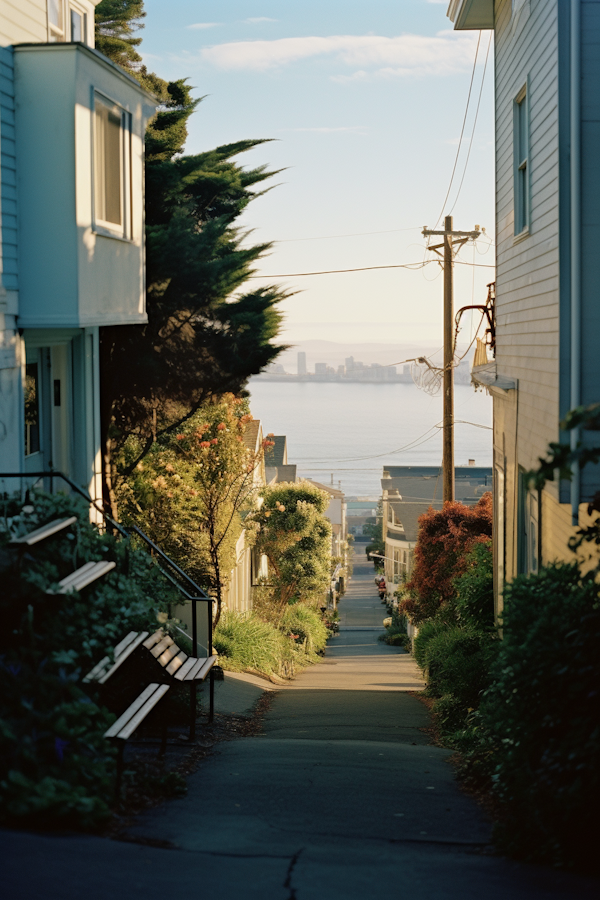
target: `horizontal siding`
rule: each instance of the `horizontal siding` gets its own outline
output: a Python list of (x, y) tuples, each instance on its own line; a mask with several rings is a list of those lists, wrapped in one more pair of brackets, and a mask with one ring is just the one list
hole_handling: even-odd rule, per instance
[[(13, 55), (11, 50), (5, 47), (0, 47), (0, 204), (2, 213), (0, 241), (0, 263), (4, 287), (8, 290), (18, 290), (17, 241), (17, 230), (16, 151), (14, 121), (14, 82)], [(6, 5), (2, 0), (3, 14)]]
[[(511, 0), (501, 0), (497, 3), (496, 52), (496, 124), (497, 282), (497, 361), (499, 371), (519, 380), (518, 423), (518, 464), (529, 468), (545, 451), (549, 442), (556, 439), (558, 430), (559, 245), (558, 236), (558, 48), (556, 0), (530, 0), (530, 15), (522, 15), (515, 29), (511, 23)], [(513, 136), (513, 99), (527, 80), (529, 85), (530, 135), (531, 235), (518, 243), (514, 239)], [(507, 441), (514, 441), (514, 435), (507, 435)]]
[(0, 45), (5, 47), (13, 44), (27, 42), (45, 42), (47, 38), (47, 25), (46, 0), (0, 0)]

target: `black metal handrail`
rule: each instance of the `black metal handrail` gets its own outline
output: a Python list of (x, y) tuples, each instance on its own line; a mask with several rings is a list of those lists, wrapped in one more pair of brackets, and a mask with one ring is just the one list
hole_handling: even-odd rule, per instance
[[(105, 521), (129, 542), (132, 532), (139, 536), (151, 550), (158, 555), (163, 562), (178, 575), (175, 577), (161, 565), (157, 564), (159, 570), (178, 590), (186, 599), (194, 603), (194, 613), (192, 617), (192, 642), (198, 657), (196, 602), (207, 602), (208, 642), (208, 656), (212, 653), (213, 628), (212, 613), (212, 606), (213, 600), (204, 590), (137, 526), (133, 525), (129, 530), (125, 528), (117, 522), (82, 488), (68, 476), (57, 470), (50, 471), (10, 473), (0, 472), (0, 479), (25, 479), (32, 478), (38, 481), (43, 478), (50, 479), (52, 493), (53, 478), (60, 478), (66, 483), (101, 515)], [(177, 579), (183, 579), (194, 593), (190, 594)]]

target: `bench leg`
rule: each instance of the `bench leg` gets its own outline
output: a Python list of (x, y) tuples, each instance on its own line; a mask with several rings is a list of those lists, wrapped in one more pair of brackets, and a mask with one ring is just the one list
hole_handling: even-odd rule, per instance
[(212, 722), (214, 718), (214, 673), (212, 667), (209, 674), (209, 722)]
[(192, 681), (190, 684), (190, 731), (189, 735), (190, 741), (195, 740), (196, 732), (196, 717), (197, 713), (196, 698), (197, 693), (196, 690), (196, 682)]

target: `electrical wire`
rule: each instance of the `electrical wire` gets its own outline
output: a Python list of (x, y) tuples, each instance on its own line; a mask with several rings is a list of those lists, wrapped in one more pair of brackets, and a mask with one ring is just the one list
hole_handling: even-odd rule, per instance
[(463, 185), (471, 153), (478, 117), (482, 96), (486, 73), (493, 32), (490, 32), (484, 67), (477, 105), (475, 114), (469, 146), (460, 184), (458, 189), (458, 193), (450, 210), (449, 215), (451, 215), (458, 201)]
[(443, 216), (445, 207), (449, 197), (454, 179), (461, 150), (463, 137), (467, 119), (472, 91), (475, 75), (481, 37), (481, 31), (479, 31), (475, 57), (473, 66), (464, 116), (455, 160), (447, 193), (442, 205), (442, 208), (433, 230), (437, 227)]
[[(431, 263), (439, 262), (435, 259), (429, 259), (422, 262), (418, 262), (407, 264), (398, 264), (375, 266), (370, 266), (336, 270), (329, 270), (309, 272), (260, 275), (255, 274), (247, 277), (251, 279), (262, 278), (290, 278), (334, 274), (338, 274), (376, 270), (393, 269), (406, 269), (415, 271), (423, 268)], [(455, 264), (496, 269), (495, 265), (464, 262), (455, 260)]]

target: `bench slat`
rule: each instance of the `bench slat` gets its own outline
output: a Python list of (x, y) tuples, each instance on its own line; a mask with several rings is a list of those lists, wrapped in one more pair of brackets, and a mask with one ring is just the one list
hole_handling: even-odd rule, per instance
[(199, 680), (204, 680), (215, 663), (217, 658), (215, 655), (207, 658), (202, 658), (197, 661), (197, 665), (187, 674), (184, 680), (186, 681)]
[[(108, 656), (104, 657), (83, 679), (84, 683), (89, 683), (93, 681), (97, 681), (101, 684), (105, 683), (142, 642), (148, 634), (148, 632), (130, 632), (126, 639), (120, 642), (115, 649), (115, 658), (112, 666), (110, 666), (111, 660)], [(117, 653), (118, 649), (125, 644), (125, 640), (129, 641), (120, 653)]]
[(150, 651), (152, 655), (156, 658), (160, 656), (163, 651), (174, 643), (172, 638), (166, 634), (159, 643), (152, 647)]
[(107, 573), (116, 567), (116, 563), (112, 561), (101, 561), (97, 562), (90, 562), (81, 567), (59, 582), (59, 589), (56, 591), (49, 590), (45, 593), (52, 594), (65, 594), (72, 590), (79, 591)]
[(180, 649), (177, 644), (173, 642), (167, 649), (163, 651), (161, 655), (157, 657), (157, 661), (161, 666), (165, 667), (175, 655), (179, 653)]
[(147, 686), (144, 690), (128, 708), (104, 734), (104, 738), (116, 738), (127, 740), (147, 715), (170, 688), (170, 685), (161, 685), (153, 683)]
[(11, 545), (26, 544), (24, 545), (31, 546), (74, 524), (77, 520), (77, 516), (73, 516), (66, 518), (52, 521), (29, 533), (10, 541)]
[(164, 637), (164, 633), (162, 629), (159, 629), (151, 635), (144, 643), (144, 648), (149, 649), (162, 639)]
[(178, 670), (175, 675), (175, 680), (183, 681), (189, 670), (197, 663), (197, 658), (189, 657)]
[(180, 668), (188, 658), (187, 654), (183, 651), (180, 651), (177, 656), (174, 657), (167, 666), (165, 671), (170, 675), (174, 675)]
[(124, 651), (128, 644), (132, 641), (138, 636), (139, 632), (131, 631), (114, 647), (114, 654), (115, 660)]

